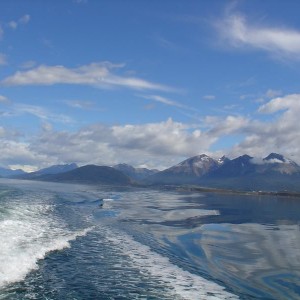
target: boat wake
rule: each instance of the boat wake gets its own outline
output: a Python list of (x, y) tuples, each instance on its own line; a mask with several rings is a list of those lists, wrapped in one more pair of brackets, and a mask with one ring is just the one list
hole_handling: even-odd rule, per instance
[(9, 284), (23, 280), (29, 272), (38, 268), (38, 261), (44, 258), (49, 252), (70, 247), (70, 241), (75, 240), (77, 237), (86, 235), (90, 228), (79, 231), (71, 232), (61, 220), (55, 217), (53, 213), (54, 205), (38, 204), (24, 204), (18, 205), (11, 203), (7, 203), (1, 208), (0, 215), (0, 239), (1, 243), (0, 252), (0, 288)]
[(239, 297), (226, 291), (225, 288), (213, 282), (184, 270), (177, 266), (171, 263), (169, 259), (151, 250), (151, 248), (136, 241), (128, 235), (115, 229), (105, 227), (101, 229), (104, 236), (105, 241), (124, 255), (128, 257), (134, 268), (139, 268), (141, 273), (145, 276), (148, 276), (157, 280), (165, 286), (166, 286), (172, 295), (172, 299), (205, 299), (209, 300), (216, 299), (237, 299)]

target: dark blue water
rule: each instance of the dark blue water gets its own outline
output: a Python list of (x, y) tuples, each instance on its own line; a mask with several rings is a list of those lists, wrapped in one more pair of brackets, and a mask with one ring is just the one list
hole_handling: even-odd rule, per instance
[[(264, 197), (173, 192), (147, 189), (116, 188), (0, 180), (0, 299), (300, 299), (300, 198)], [(104, 199), (103, 206), (99, 206), (99, 198)]]

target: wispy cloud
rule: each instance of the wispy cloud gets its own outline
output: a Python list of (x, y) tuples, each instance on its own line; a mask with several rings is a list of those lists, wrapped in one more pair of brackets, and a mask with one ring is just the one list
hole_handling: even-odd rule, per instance
[(165, 97), (163, 97), (159, 95), (138, 95), (141, 97), (145, 99), (153, 100), (154, 101), (165, 104), (166, 105), (172, 106), (185, 109), (192, 110), (196, 110), (190, 107), (185, 105), (178, 102)]
[[(49, 121), (61, 123), (71, 123), (74, 121), (70, 117), (64, 114), (60, 114), (54, 113), (42, 107), (34, 105), (30, 105), (21, 103), (13, 103), (5, 111), (1, 113), (2, 118), (3, 117), (17, 117), (22, 115), (27, 114), (34, 116), (42, 120), (43, 121)], [(0, 95), (0, 102), (7, 103), (11, 102), (7, 97)]]
[(85, 4), (89, 1), (87, 0), (73, 0), (74, 3), (79, 4)]
[(7, 23), (8, 27), (10, 27), (12, 29), (16, 29), (18, 27), (18, 23), (15, 21), (11, 21)]
[(137, 77), (133, 77), (122, 75), (118, 75), (116, 71), (124, 67), (124, 64), (113, 64), (109, 62), (101, 62), (99, 63), (93, 63), (76, 68), (68, 68), (60, 65), (54, 66), (50, 66), (42, 65), (27, 71), (19, 71), (1, 81), (2, 85), (10, 86), (29, 85), (43, 85), (66, 84), (88, 85), (101, 88), (116, 88), (120, 87), (138, 90), (149, 90), (172, 91), (176, 89), (160, 84), (151, 82)]
[(0, 95), (0, 103), (5, 103), (6, 104), (10, 102), (10, 101), (6, 96)]
[(215, 100), (216, 98), (216, 96), (214, 95), (204, 95), (203, 98), (205, 100)]
[(4, 31), (1, 25), (0, 26), (0, 40), (2, 40), (4, 33)]
[(266, 92), (265, 96), (268, 98), (272, 98), (280, 96), (282, 93), (282, 91), (280, 90), (268, 89)]
[(245, 16), (239, 13), (229, 10), (223, 20), (215, 22), (216, 27), (222, 38), (230, 45), (237, 48), (242, 47), (251, 47), (255, 49), (263, 50), (278, 57), (287, 57), (293, 59), (300, 59), (300, 30), (279, 27), (271, 26), (266, 26), (259, 24), (254, 24), (247, 20)]
[(8, 27), (14, 30), (18, 28), (19, 25), (27, 25), (25, 24), (29, 23), (30, 19), (31, 19), (30, 15), (27, 14), (21, 17), (17, 20), (12, 20), (9, 22), (7, 24)]
[(20, 24), (27, 24), (30, 20), (31, 19), (30, 15), (27, 14), (23, 16), (18, 20), (19, 25)]
[(7, 63), (7, 56), (5, 54), (1, 53), (0, 54), (0, 67), (2, 65), (6, 65)]
[(26, 61), (19, 66), (23, 69), (30, 69), (36, 66), (37, 64), (35, 61), (31, 60), (27, 61)]
[(39, 106), (24, 104), (14, 104), (14, 109), (17, 114), (30, 114), (42, 120), (49, 121), (59, 122), (62, 123), (70, 123), (74, 121), (68, 116), (63, 114), (57, 114), (50, 112), (44, 108), (43, 108)]
[(78, 100), (68, 100), (64, 102), (69, 106), (73, 108), (89, 110), (90, 109), (94, 109), (94, 107), (95, 103), (90, 101)]

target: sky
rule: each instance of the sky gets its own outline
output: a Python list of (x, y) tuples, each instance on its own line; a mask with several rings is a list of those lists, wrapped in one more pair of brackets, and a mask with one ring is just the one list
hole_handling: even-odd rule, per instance
[(296, 0), (253, 0), (235, 1), (213, 0), (209, 1), (185, 0), (59, 0), (1, 0), (0, 7), (0, 166), (14, 169), (21, 168), (26, 171), (32, 171), (52, 165), (69, 163), (107, 165), (126, 163), (134, 166), (163, 169), (178, 163), (186, 158), (204, 153), (215, 158), (225, 155), (232, 158), (245, 154), (262, 158), (272, 152), (281, 153), (300, 164), (300, 82), (300, 2)]

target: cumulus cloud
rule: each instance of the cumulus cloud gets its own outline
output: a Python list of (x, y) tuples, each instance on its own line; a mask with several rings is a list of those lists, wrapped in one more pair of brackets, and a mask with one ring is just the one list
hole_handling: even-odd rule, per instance
[(282, 97), (279, 97), (271, 100), (265, 104), (260, 106), (258, 110), (259, 113), (274, 116), (271, 120), (265, 122), (261, 121), (253, 120), (246, 125), (242, 130), (244, 132), (245, 136), (244, 140), (233, 148), (232, 153), (236, 154), (245, 153), (263, 156), (271, 152), (278, 152), (283, 154), (288, 157), (291, 155), (293, 160), (300, 161), (300, 127), (299, 123), (300, 105), (300, 94), (293, 94)]
[[(36, 136), (19, 139), (19, 137), (10, 133), (4, 128), (0, 128), (0, 145), (1, 149), (0, 160), (11, 165), (39, 165), (76, 162), (82, 165), (88, 164), (109, 165), (126, 162), (135, 166), (146, 165), (152, 168), (163, 168), (171, 166), (188, 157), (202, 153), (206, 153), (213, 156), (225, 154), (234, 157), (244, 154), (248, 154), (255, 157), (264, 157), (273, 152), (280, 153), (299, 163), (300, 151), (300, 128), (298, 118), (300, 111), (300, 94), (294, 94), (272, 99), (259, 107), (258, 113), (271, 115), (264, 122), (244, 116), (234, 116), (230, 115), (225, 117), (207, 116), (201, 124), (186, 124), (169, 119), (163, 122), (156, 123), (115, 125), (111, 126), (100, 124), (91, 125), (72, 132), (55, 130), (48, 122)], [(51, 119), (48, 114), (40, 108), (25, 105), (19, 107), (20, 112), (34, 114), (46, 122)], [(217, 142), (223, 138), (232, 136), (237, 137), (234, 145), (229, 145), (224, 149), (220, 149), (216, 152), (212, 150)]]
[(88, 65), (84, 65), (77, 68), (68, 68), (60, 65), (54, 66), (50, 66), (42, 65), (27, 71), (19, 71), (1, 81), (2, 85), (10, 86), (29, 85), (46, 85), (63, 84), (86, 85), (102, 88), (127, 88), (137, 90), (151, 90), (170, 91), (175, 90), (170, 87), (156, 83), (151, 82), (140, 78), (118, 75), (116, 71), (124, 67), (123, 63), (118, 65), (107, 62), (101, 62), (99, 63), (92, 63)]
[(229, 115), (224, 118), (214, 117), (207, 117), (205, 121), (207, 126), (211, 127), (210, 128), (208, 132), (208, 135), (212, 135), (216, 137), (220, 137), (226, 135), (241, 133), (248, 127), (250, 123), (249, 119), (243, 116), (235, 116)]
[(222, 38), (233, 47), (251, 47), (255, 49), (260, 49), (277, 56), (300, 59), (300, 31), (292, 29), (276, 27), (251, 24), (242, 14), (230, 11), (221, 22), (216, 22), (216, 26)]
[(51, 129), (45, 129), (41, 135), (35, 139), (31, 146), (32, 150), (44, 153), (51, 157), (56, 157), (63, 161), (68, 162), (76, 161), (81, 164), (86, 164), (91, 163), (111, 165), (115, 163), (126, 162), (135, 165), (148, 165), (152, 167), (167, 167), (174, 163), (177, 163), (179, 158), (191, 156), (201, 152), (207, 152), (210, 146), (215, 139), (207, 136), (198, 129), (192, 127), (170, 119), (160, 123), (151, 123), (140, 125), (106, 126), (99, 124), (94, 125), (83, 128), (74, 133), (64, 132), (56, 132)]

